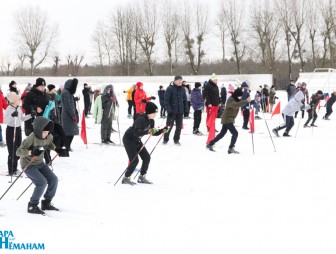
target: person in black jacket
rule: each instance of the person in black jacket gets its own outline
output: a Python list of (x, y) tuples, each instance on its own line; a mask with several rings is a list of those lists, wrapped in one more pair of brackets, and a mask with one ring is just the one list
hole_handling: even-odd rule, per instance
[[(304, 128), (311, 127), (317, 127), (315, 124), (317, 117), (316, 109), (321, 98), (322, 100), (323, 96), (323, 92), (320, 90), (318, 90), (315, 95), (314, 93), (311, 98), (311, 102), (309, 103), (310, 107), (307, 112), (308, 112), (308, 118), (305, 124), (304, 123)], [(308, 125), (311, 119), (313, 121), (309, 127)]]
[(154, 128), (155, 124), (154, 119), (158, 110), (157, 106), (151, 102), (147, 102), (146, 105), (145, 113), (138, 115), (132, 126), (128, 128), (123, 137), (123, 143), (129, 159), (129, 164), (126, 170), (125, 175), (122, 180), (122, 184), (134, 185), (135, 183), (130, 180), (131, 175), (139, 162), (138, 154), (142, 160), (142, 165), (140, 169), (140, 175), (137, 181), (138, 183), (151, 184), (153, 183), (147, 179), (146, 175), (151, 157), (141, 140), (141, 137), (145, 135), (150, 134), (154, 136), (158, 136), (169, 129), (166, 127), (158, 130)]
[[(175, 145), (181, 145), (179, 141), (182, 127), (183, 119), (183, 115), (187, 108), (187, 100), (185, 91), (182, 85), (182, 75), (176, 75), (173, 84), (168, 87), (165, 94), (164, 101), (165, 107), (168, 113), (167, 118), (166, 125), (173, 127), (175, 122), (176, 127), (174, 137), (173, 137)], [(167, 144), (169, 140), (169, 136), (172, 128), (169, 128), (169, 131), (164, 135), (164, 139), (163, 144)]]
[[(250, 104), (249, 102), (244, 105), (243, 105), (241, 109), (242, 109), (243, 113), (243, 126), (242, 128), (246, 130), (249, 130), (248, 125), (250, 113)], [(250, 97), (250, 94), (249, 85), (248, 81), (246, 81), (242, 83), (241, 87), (243, 91), (242, 101), (243, 100), (245, 100)]]
[[(27, 94), (24, 101), (23, 106), (26, 115), (30, 114), (35, 111), (37, 114), (37, 116), (43, 116), (43, 113), (45, 109), (49, 102), (49, 98), (46, 94), (45, 91), (46, 83), (44, 79), (43, 78), (39, 78), (35, 80), (37, 81), (33, 87)], [(32, 123), (35, 118), (28, 119), (30, 120), (25, 121), (25, 135), (28, 136), (33, 132), (33, 127)]]
[(87, 117), (87, 116), (89, 112), (91, 103), (90, 94), (93, 93), (90, 86), (88, 84), (84, 83), (84, 90), (83, 88), (82, 92), (84, 99), (84, 113), (86, 117)]
[(165, 90), (161, 84), (159, 87), (158, 95), (161, 108), (160, 112), (160, 116), (161, 118), (165, 118), (166, 116), (166, 110), (164, 104), (164, 100)]
[(217, 118), (221, 118), (221, 116), (224, 110), (227, 98), (227, 92), (226, 88), (224, 84), (222, 84), (220, 92), (220, 100), (221, 106), (218, 111)]
[(331, 97), (327, 100), (326, 105), (326, 113), (324, 117), (323, 118), (323, 119), (328, 120), (330, 120), (329, 117), (332, 113), (333, 112), (332, 107), (336, 100), (336, 90), (334, 90), (334, 91), (331, 95)]

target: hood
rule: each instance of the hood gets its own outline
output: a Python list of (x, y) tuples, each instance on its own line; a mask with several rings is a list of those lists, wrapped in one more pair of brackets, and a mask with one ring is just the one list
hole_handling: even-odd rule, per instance
[(53, 122), (49, 120), (48, 119), (41, 116), (37, 116), (34, 121), (33, 124), (33, 128), (35, 136), (39, 138), (39, 139), (43, 139), (42, 136), (42, 132), (45, 130), (49, 130), (47, 131), (52, 132), (53, 130)]
[(104, 88), (103, 93), (105, 96), (107, 94), (107, 90), (109, 89), (112, 91), (110, 92), (111, 96), (112, 96), (114, 92), (113, 86), (110, 84), (108, 85)]
[(70, 79), (66, 81), (64, 85), (64, 89), (68, 90), (73, 96), (76, 92), (78, 81), (75, 77), (74, 79)]
[(141, 89), (141, 86), (143, 86), (143, 83), (141, 82), (137, 82), (136, 84), (136, 88), (139, 89)]

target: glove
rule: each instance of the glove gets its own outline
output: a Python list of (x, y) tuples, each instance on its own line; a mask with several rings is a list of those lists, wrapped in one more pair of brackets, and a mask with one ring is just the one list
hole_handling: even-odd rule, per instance
[(161, 131), (155, 128), (151, 128), (153, 129), (150, 129), (150, 133), (154, 136), (156, 136), (160, 134), (159, 131)]
[(163, 128), (158, 131), (162, 131), (160, 132), (165, 134), (168, 133), (169, 130), (169, 126), (167, 126)]
[(31, 153), (32, 153), (33, 156), (39, 156), (44, 152), (43, 148), (39, 149), (40, 148), (34, 148)]
[(72, 118), (73, 122), (77, 123), (78, 121), (77, 117), (74, 117)]
[(141, 102), (146, 103), (147, 103), (147, 100), (146, 99), (142, 99)]
[(149, 97), (153, 100), (155, 100), (157, 98), (154, 96)]
[(123, 92), (124, 93), (126, 93), (125, 89)]
[(117, 101), (115, 97), (113, 97), (112, 100), (112, 102), (116, 102)]
[(34, 117), (38, 116), (37, 115), (37, 112), (34, 110), (31, 111), (31, 116)]
[(276, 95), (275, 98), (275, 99), (279, 99)]
[(17, 117), (18, 115), (18, 111), (17, 110), (15, 111), (10, 115), (13, 117)]

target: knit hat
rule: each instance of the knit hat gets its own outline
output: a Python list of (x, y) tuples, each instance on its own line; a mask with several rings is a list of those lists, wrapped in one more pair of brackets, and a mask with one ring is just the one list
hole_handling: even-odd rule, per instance
[(146, 112), (147, 116), (148, 114), (157, 113), (158, 111), (158, 107), (152, 102), (147, 102), (146, 105)]
[(214, 72), (211, 76), (211, 78), (209, 79), (213, 80), (211, 81), (218, 80), (217, 76)]
[(241, 85), (241, 88), (248, 88), (249, 86), (248, 81), (244, 81)]
[(175, 75), (174, 80), (174, 81), (178, 80), (182, 80), (183, 79), (181, 75)]
[(241, 88), (238, 88), (233, 92), (232, 97), (233, 99), (238, 102), (239, 100), (238, 96), (239, 97), (241, 97), (243, 94), (243, 92)]
[(42, 78), (38, 78), (37, 77), (36, 82), (34, 86), (35, 88), (39, 86), (43, 86), (41, 85), (46, 86), (46, 83), (44, 79)]
[(56, 88), (55, 85), (51, 84), (50, 83), (47, 87), (49, 91), (51, 91)]
[(13, 79), (9, 84), (9, 88), (13, 88), (11, 87), (16, 84), (16, 83)]
[(7, 100), (8, 100), (10, 104), (14, 103), (22, 98), (16, 93), (14, 92), (9, 92), (7, 95)]
[(201, 87), (201, 83), (199, 82), (195, 82), (195, 88), (197, 88)]

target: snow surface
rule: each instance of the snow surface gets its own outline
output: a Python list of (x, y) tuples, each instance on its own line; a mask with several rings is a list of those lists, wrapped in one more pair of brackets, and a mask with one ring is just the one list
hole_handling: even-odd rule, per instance
[[(325, 109), (321, 108), (316, 124), (320, 127), (306, 129), (302, 127), (304, 121), (297, 118), (290, 134), (294, 136), (299, 125), (297, 137), (270, 137), (267, 126), (270, 130), (282, 122), (278, 115), (271, 119), (269, 114), (265, 114), (265, 120), (256, 120), (254, 137), (255, 154), (253, 154), (251, 133), (242, 129), (242, 115), (238, 116), (236, 124), (239, 135), (236, 147), (240, 155), (227, 154), (231, 133), (227, 134), (215, 147), (216, 153), (205, 149), (206, 136), (195, 136), (191, 134), (193, 119), (185, 119), (179, 147), (170, 142), (166, 145), (159, 144), (153, 153), (147, 177), (153, 181), (153, 185), (126, 186), (119, 183), (115, 186), (113, 184), (125, 169), (128, 160), (124, 148), (117, 146), (101, 146), (93, 143), (100, 142), (100, 125), (95, 125), (92, 118), (87, 119), (88, 150), (78, 135), (74, 138), (73, 151), (70, 158), (57, 158), (53, 164), (53, 169), (60, 179), (58, 189), (53, 202), (62, 212), (47, 212), (47, 216), (31, 215), (26, 212), (27, 204), (33, 190), (32, 186), (17, 202), (16, 197), (30, 184), (29, 178), (20, 178), (0, 202), (0, 231), (11, 230), (15, 237), (14, 243), (45, 243), (45, 250), (29, 251), (0, 250), (0, 253), (119, 253), (163, 253), (188, 253), (192, 254), (201, 253), (266, 253), (294, 253), (336, 253), (336, 173), (333, 164), (336, 116), (332, 114), (330, 122), (321, 119)], [(129, 86), (116, 87), (120, 103), (120, 124), (121, 136), (132, 123), (127, 117), (125, 96), (121, 91)], [(3, 147), (0, 151), (0, 172), (6, 172), (7, 149)], [(9, 187), (9, 177), (0, 176), (0, 195)], [(151, 151), (160, 137), (151, 137), (146, 148)], [(112, 140), (119, 144), (119, 133), (112, 133)], [(163, 127), (165, 123), (157, 116), (155, 125)], [(279, 92), (284, 107), (286, 94)], [(113, 128), (118, 129), (117, 121), (113, 121)], [(220, 119), (216, 128), (220, 130)], [(151, 93), (156, 94), (154, 86)], [(2, 132), (5, 136), (5, 125)]]

